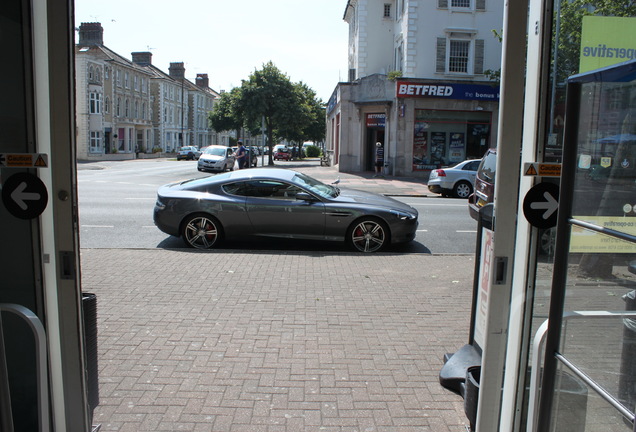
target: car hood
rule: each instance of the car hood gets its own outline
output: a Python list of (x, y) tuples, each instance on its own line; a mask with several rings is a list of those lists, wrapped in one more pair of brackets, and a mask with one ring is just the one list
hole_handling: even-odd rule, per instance
[(417, 214), (417, 210), (410, 206), (393, 198), (369, 192), (354, 189), (340, 188), (340, 194), (332, 200), (335, 202), (346, 203), (355, 203), (367, 205), (373, 205), (383, 207), (388, 209), (401, 210)]
[(200, 161), (201, 159), (205, 160), (216, 161), (221, 160), (226, 158), (223, 156), (213, 155), (209, 154), (205, 154), (200, 157)]

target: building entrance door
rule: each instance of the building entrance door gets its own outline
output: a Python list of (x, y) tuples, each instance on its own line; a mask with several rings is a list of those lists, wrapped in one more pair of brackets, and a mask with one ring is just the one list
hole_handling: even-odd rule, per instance
[[(636, 60), (626, 64), (574, 76), (568, 80), (561, 188), (552, 289), (537, 427), (528, 430), (635, 431), (634, 415), (636, 404), (636, 245), (636, 105)], [(609, 142), (613, 144), (611, 155), (605, 151)]]

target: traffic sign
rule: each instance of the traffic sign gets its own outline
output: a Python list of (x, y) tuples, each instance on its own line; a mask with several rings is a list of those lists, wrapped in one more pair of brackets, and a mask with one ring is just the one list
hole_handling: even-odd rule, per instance
[(21, 219), (32, 219), (39, 216), (43, 212), (47, 205), (48, 199), (48, 193), (45, 185), (37, 176), (27, 173), (18, 173), (8, 177), (2, 187), (2, 201), (9, 212), (14, 216)]
[(48, 168), (48, 155), (43, 153), (11, 153), (9, 154), (5, 153), (0, 155), (0, 167), (5, 168)]
[(527, 176), (558, 177), (562, 176), (561, 175), (561, 163), (538, 163), (524, 163), (524, 175)]
[(559, 192), (559, 186), (553, 183), (544, 182), (536, 185), (528, 191), (524, 199), (523, 206), (523, 211), (526, 218), (531, 225), (541, 229), (547, 229), (555, 226), (557, 221), (557, 216)]

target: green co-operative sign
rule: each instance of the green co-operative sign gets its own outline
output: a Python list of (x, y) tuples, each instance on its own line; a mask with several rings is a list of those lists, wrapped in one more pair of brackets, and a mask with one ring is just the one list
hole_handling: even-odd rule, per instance
[(631, 60), (636, 58), (636, 18), (626, 17), (612, 17), (584, 16), (582, 24), (581, 49), (580, 56), (580, 68), (579, 73), (585, 72)]

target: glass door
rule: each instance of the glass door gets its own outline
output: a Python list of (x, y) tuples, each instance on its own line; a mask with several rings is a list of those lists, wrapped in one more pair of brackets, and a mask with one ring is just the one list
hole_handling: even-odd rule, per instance
[(536, 431), (634, 431), (634, 413), (636, 405), (636, 60), (568, 78), (563, 155), (563, 167), (548, 331)]

